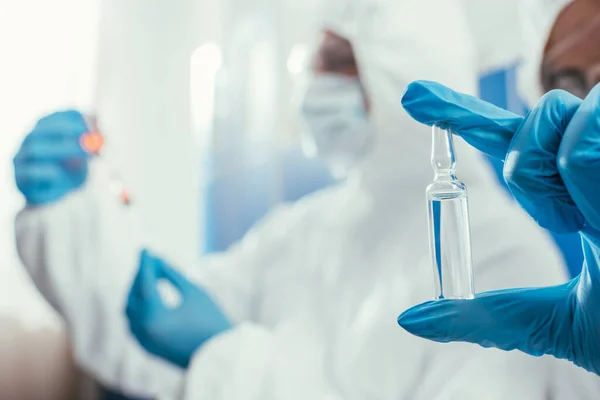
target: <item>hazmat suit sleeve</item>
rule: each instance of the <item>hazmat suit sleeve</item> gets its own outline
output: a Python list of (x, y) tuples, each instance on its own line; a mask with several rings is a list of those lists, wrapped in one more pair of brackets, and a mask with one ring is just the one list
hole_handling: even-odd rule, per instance
[(322, 368), (323, 364), (317, 338), (296, 333), (291, 327), (280, 326), (273, 328), (248, 322), (244, 322), (231, 330), (214, 338), (199, 349), (195, 355), (188, 369), (188, 377), (186, 381), (183, 398), (187, 400), (207, 398), (214, 399), (243, 399), (247, 400), (272, 399), (340, 399), (326, 380)]
[(75, 361), (94, 376), (104, 385), (131, 395), (155, 398), (164, 393), (174, 395), (180, 389), (183, 378), (183, 371), (146, 353), (130, 335), (124, 313), (126, 298), (138, 264), (139, 250), (138, 233), (134, 231), (133, 214), (108, 189), (108, 178), (101, 166), (91, 162), (87, 184), (81, 189), (72, 193), (63, 200), (42, 207), (26, 207), (16, 217), (16, 235), (18, 252), (33, 281), (42, 294), (64, 318), (71, 339)]

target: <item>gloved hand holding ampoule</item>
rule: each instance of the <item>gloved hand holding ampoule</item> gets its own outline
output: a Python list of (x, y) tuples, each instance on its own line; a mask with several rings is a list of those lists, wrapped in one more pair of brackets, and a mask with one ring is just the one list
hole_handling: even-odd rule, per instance
[(504, 176), (513, 195), (520, 204), (541, 226), (558, 233), (579, 232), (582, 237), (585, 260), (582, 273), (576, 278), (562, 285), (544, 288), (512, 289), (479, 294), (472, 300), (438, 300), (418, 305), (403, 313), (398, 319), (400, 325), (413, 334), (439, 342), (463, 341), (506, 350), (517, 349), (535, 356), (548, 354), (567, 359), (600, 376), (600, 86), (596, 86), (583, 101), (563, 91), (553, 91), (544, 96), (535, 108), (524, 118), (467, 95), (457, 93), (437, 83), (418, 81), (409, 86), (402, 100), (403, 106), (410, 115), (420, 122), (450, 130), (481, 151), (505, 161)]

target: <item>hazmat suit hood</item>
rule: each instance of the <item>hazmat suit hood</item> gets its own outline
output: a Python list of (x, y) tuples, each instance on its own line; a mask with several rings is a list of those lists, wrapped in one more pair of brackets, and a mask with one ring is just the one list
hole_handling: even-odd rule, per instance
[[(409, 190), (422, 196), (426, 185), (434, 178), (430, 161), (431, 139), (430, 128), (420, 124), (411, 119), (401, 106), (400, 100), (407, 85), (417, 79), (435, 80), (463, 92), (472, 94), (476, 92), (477, 77), (475, 57), (466, 21), (459, 2), (453, 0), (441, 2), (433, 0), (404, 0), (400, 1), (357, 1), (348, 5), (337, 22), (329, 22), (328, 27), (351, 41), (359, 67), (359, 74), (370, 104), (370, 121), (375, 137), (371, 149), (347, 179), (356, 181), (380, 199), (395, 199)], [(458, 176), (467, 182), (478, 177), (478, 171), (485, 167), (481, 162), (479, 154), (455, 138), (458, 156)]]
[(523, 60), (518, 72), (518, 92), (522, 96), (529, 106), (536, 104), (539, 99), (544, 93), (541, 80), (541, 66), (543, 59), (543, 55), (546, 44), (557, 17), (564, 8), (572, 2), (572, 0), (525, 0), (523, 3), (522, 22), (523, 40), (524, 45)]

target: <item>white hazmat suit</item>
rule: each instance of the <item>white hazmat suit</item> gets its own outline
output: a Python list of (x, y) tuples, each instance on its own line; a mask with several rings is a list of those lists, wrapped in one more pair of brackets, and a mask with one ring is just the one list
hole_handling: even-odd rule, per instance
[[(185, 372), (145, 353), (128, 333), (124, 312), (127, 294), (138, 266), (143, 237), (132, 216), (107, 190), (108, 182), (102, 166), (93, 162), (86, 186), (57, 203), (37, 208), (25, 208), (18, 216), (16, 224), (19, 253), (39, 289), (63, 315), (70, 330), (77, 361), (106, 384), (132, 394), (165, 398), (218, 399), (514, 399), (543, 400), (550, 392), (563, 399), (598, 398), (586, 395), (585, 377), (568, 364), (556, 360), (483, 349), (461, 344), (441, 345), (414, 337), (397, 327), (396, 316), (407, 307), (432, 297), (432, 274), (429, 255), (424, 190), (433, 177), (429, 161), (429, 129), (412, 121), (403, 111), (399, 102), (404, 86), (414, 79), (433, 79), (465, 92), (474, 92), (478, 66), (461, 3), (449, 0), (407, 0), (400, 2), (386, 1), (357, 4), (355, 27), (340, 33), (352, 41), (371, 108), (370, 120), (376, 135), (374, 146), (344, 184), (314, 194), (296, 204), (278, 207), (228, 252), (204, 258), (199, 266), (180, 266), (189, 278), (207, 288), (235, 324), (233, 328), (202, 345)], [(458, 142), (458, 175), (469, 188), (476, 290), (553, 284), (565, 281), (564, 268), (550, 240), (498, 187), (483, 160), (471, 149)], [(564, 370), (573, 376), (561, 379)]]

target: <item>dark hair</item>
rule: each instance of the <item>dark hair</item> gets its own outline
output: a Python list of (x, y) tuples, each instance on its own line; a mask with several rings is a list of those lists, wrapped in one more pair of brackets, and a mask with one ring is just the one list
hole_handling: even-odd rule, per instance
[(324, 36), (316, 56), (315, 62), (317, 69), (329, 72), (338, 72), (343, 73), (349, 70), (355, 70), (357, 65), (352, 46), (348, 40), (330, 31), (325, 31)]

